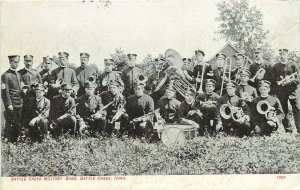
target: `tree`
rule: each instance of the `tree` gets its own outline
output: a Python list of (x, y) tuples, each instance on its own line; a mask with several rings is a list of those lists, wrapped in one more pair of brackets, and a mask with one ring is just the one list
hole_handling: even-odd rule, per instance
[(123, 51), (121, 47), (117, 48), (116, 48), (114, 53), (110, 55), (112, 56), (111, 57), (115, 62), (116, 71), (117, 70), (122, 71), (124, 69), (128, 66), (128, 60), (127, 56), (124, 51)]
[(263, 15), (259, 9), (255, 6), (250, 6), (247, 0), (232, 0), (228, 1), (223, 1), (217, 4), (219, 15), (216, 19), (219, 23), (218, 31), (217, 29), (216, 33), (230, 42), (236, 47), (245, 53), (248, 57), (253, 58), (254, 50), (259, 47), (263, 49), (266, 54), (271, 54), (266, 38), (268, 31), (263, 30)]

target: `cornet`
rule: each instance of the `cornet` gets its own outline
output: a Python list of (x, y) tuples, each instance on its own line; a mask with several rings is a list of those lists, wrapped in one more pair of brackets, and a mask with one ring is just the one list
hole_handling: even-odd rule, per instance
[(252, 82), (254, 82), (258, 75), (260, 75), (264, 76), (264, 75), (266, 71), (265, 69), (261, 67), (256, 73), (250, 80)]
[(294, 73), (292, 74), (287, 76), (281, 80), (276, 82), (278, 83), (276, 84), (284, 86), (294, 81), (299, 80), (299, 76), (298, 73)]

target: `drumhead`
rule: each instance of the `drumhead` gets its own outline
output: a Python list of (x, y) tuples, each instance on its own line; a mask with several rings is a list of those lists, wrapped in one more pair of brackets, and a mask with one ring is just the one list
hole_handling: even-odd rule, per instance
[(161, 138), (162, 142), (169, 147), (179, 146), (183, 146), (185, 141), (185, 136), (181, 129), (177, 127), (169, 127), (162, 131)]

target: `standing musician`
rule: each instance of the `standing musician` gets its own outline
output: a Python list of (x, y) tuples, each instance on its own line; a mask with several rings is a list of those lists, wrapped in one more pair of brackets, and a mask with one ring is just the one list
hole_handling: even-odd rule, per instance
[(80, 97), (74, 102), (78, 103), (78, 105), (76, 110), (79, 117), (80, 118), (78, 123), (79, 125), (79, 132), (82, 133), (89, 132), (90, 135), (92, 135), (96, 132), (101, 133), (103, 130), (104, 125), (105, 127), (106, 117), (106, 112), (107, 111), (103, 110), (103, 106), (102, 101), (100, 96), (94, 94), (97, 86), (95, 82), (91, 81), (87, 81), (85, 84), (85, 94)]
[(154, 66), (153, 71), (148, 78), (145, 89), (150, 92), (147, 94), (151, 94), (154, 91), (157, 86), (159, 81), (161, 78), (162, 71), (164, 63), (165, 63), (165, 59), (161, 57), (157, 58), (155, 58), (155, 62)]
[(182, 124), (189, 124), (194, 126), (197, 127), (200, 136), (204, 135), (205, 130), (205, 126), (203, 122), (204, 118), (203, 117), (203, 111), (200, 107), (200, 101), (195, 99), (196, 91), (193, 89), (188, 88), (186, 89), (185, 90), (185, 100), (182, 102), (178, 111), (178, 115), (179, 123)]
[(21, 76), (16, 70), (20, 61), (20, 55), (11, 55), (8, 56), (10, 67), (1, 77), (1, 95), (5, 108), (4, 114), (5, 122), (4, 135), (2, 136), (10, 142), (16, 142), (18, 138), (21, 134), (22, 127), (21, 126), (21, 117), (23, 102), (21, 95)]
[[(227, 134), (234, 135), (239, 137), (243, 137), (245, 135), (250, 135), (251, 130), (250, 127), (250, 112), (249, 108), (245, 102), (235, 94), (237, 85), (234, 81), (230, 81), (226, 83), (226, 90), (227, 94), (221, 97), (218, 102), (218, 110), (220, 110), (219, 114), (219, 122), (217, 128), (219, 128), (221, 123), (222, 123), (223, 127), (223, 131)], [(230, 106), (223, 110), (221, 105), (226, 106)], [(226, 109), (230, 108), (230, 113), (227, 113)], [(224, 118), (224, 115), (228, 115), (228, 118)]]
[(85, 82), (89, 80), (91, 80), (94, 82), (96, 82), (97, 74), (97, 72), (95, 68), (89, 65), (89, 59), (90, 55), (87, 53), (80, 53), (80, 56), (81, 66), (76, 68), (75, 71), (76, 75), (79, 85), (79, 87), (77, 95), (79, 97), (85, 94)]
[[(280, 100), (285, 116), (283, 120), (283, 124), (285, 128), (286, 132), (292, 132), (291, 118), (289, 117), (288, 110), (288, 100), (291, 103), (294, 115), (295, 123), (297, 127), (298, 133), (300, 128), (300, 102), (299, 97), (295, 96), (297, 94), (297, 90), (299, 86), (300, 77), (299, 66), (290, 59), (288, 59), (288, 49), (280, 49), (280, 62), (275, 64), (273, 70), (271, 84), (273, 92), (277, 97)], [(295, 76), (291, 78), (291, 76)]]
[[(195, 53), (195, 57), (194, 62), (195, 62), (193, 70), (193, 75), (192, 73), (193, 79), (193, 83), (196, 83), (196, 91), (198, 91), (200, 87), (201, 79), (202, 78), (203, 78), (203, 81), (205, 82), (205, 79), (212, 78), (213, 74), (212, 68), (211, 65), (206, 64), (203, 60), (205, 55), (205, 53), (204, 52), (200, 50), (196, 50)], [(204, 65), (205, 65), (204, 76), (202, 77), (202, 76), (203, 70), (202, 70)], [(204, 87), (205, 84), (203, 85), (203, 89)], [(201, 89), (202, 91), (204, 90), (202, 89)]]
[(216, 93), (214, 92), (216, 83), (216, 81), (212, 79), (206, 79), (205, 86), (205, 92), (198, 95), (197, 99), (200, 100), (201, 104), (201, 107), (203, 111), (203, 122), (207, 129), (207, 132), (212, 135), (216, 135), (216, 126), (218, 122), (218, 114), (219, 110), (217, 110), (217, 101), (219, 100), (220, 96)]
[(135, 94), (128, 97), (126, 103), (125, 108), (128, 115), (130, 121), (133, 121), (134, 127), (134, 136), (143, 136), (146, 129), (145, 130), (146, 125), (149, 121), (148, 119), (142, 120), (144, 119), (139, 119), (140, 117), (155, 111), (154, 110), (154, 103), (152, 98), (148, 95), (144, 94), (145, 83), (139, 82), (141, 81), (135, 81), (134, 86)]
[(124, 83), (124, 95), (125, 97), (129, 97), (130, 95), (134, 94), (134, 83), (137, 76), (143, 73), (143, 70), (140, 68), (136, 66), (136, 59), (137, 55), (135, 54), (127, 54), (129, 61), (128, 65), (129, 67), (122, 71), (121, 78)]
[(53, 130), (53, 135), (56, 136), (63, 134), (61, 133), (66, 133), (70, 132), (70, 134), (74, 134), (75, 130), (76, 116), (75, 118), (76, 108), (75, 101), (73, 97), (71, 97), (71, 94), (73, 90), (73, 86), (69, 84), (65, 83), (60, 87), (62, 88), (62, 92), (60, 95), (54, 96), (51, 102), (50, 111), (49, 116)]
[(109, 135), (111, 135), (114, 130), (116, 129), (115, 122), (121, 121), (120, 122), (120, 133), (124, 132), (126, 128), (126, 123), (128, 118), (127, 114), (123, 112), (123, 108), (124, 108), (126, 102), (124, 97), (120, 91), (120, 88), (122, 84), (121, 81), (117, 80), (113, 80), (108, 82), (108, 91), (105, 91), (100, 94), (101, 99), (104, 106), (108, 106), (106, 109), (107, 114), (106, 117), (106, 125), (104, 129), (104, 133), (105, 132)]
[[(213, 78), (216, 82), (215, 92), (216, 91), (220, 91), (221, 89), (222, 83), (222, 79), (224, 70), (226, 55), (223, 53), (220, 53), (216, 54), (216, 64), (217, 68), (213, 70)], [(225, 75), (225, 81), (228, 81), (227, 77)]]
[(178, 119), (178, 112), (181, 103), (176, 99), (175, 98), (175, 94), (176, 92), (174, 88), (170, 83), (169, 85), (167, 85), (165, 92), (165, 96), (163, 97), (157, 102), (155, 110), (156, 109), (160, 109), (160, 113), (162, 117), (166, 122), (167, 123), (173, 123), (177, 121)]
[[(263, 80), (259, 82), (259, 86), (260, 96), (254, 99), (252, 103), (253, 103), (251, 119), (251, 124), (254, 128), (254, 132), (259, 135), (266, 135), (270, 136), (272, 132), (277, 130), (280, 123), (284, 116), (283, 110), (280, 101), (276, 98), (272, 96), (269, 95), (270, 89), (270, 82), (265, 80)], [(261, 106), (257, 105), (261, 103)], [(276, 114), (274, 115), (272, 117), (272, 114)], [(268, 108), (263, 108), (266, 107)]]
[(104, 59), (104, 61), (105, 67), (104, 72), (99, 75), (99, 90), (100, 92), (107, 91), (108, 89), (108, 85), (109, 81), (114, 80), (121, 80), (120, 75), (120, 71), (114, 71), (114, 60), (112, 59)]
[(231, 77), (232, 75), (231, 79), (234, 80), (235, 80), (235, 82), (239, 83), (240, 79), (239, 78), (239, 74), (241, 70), (245, 68), (245, 69), (249, 69), (248, 66), (248, 62), (247, 64), (248, 60), (246, 59), (245, 61), (245, 56), (241, 53), (237, 53), (233, 55), (234, 60), (235, 58), (236, 67), (235, 69), (231, 71)]
[(183, 61), (183, 65), (181, 69), (182, 69), (186, 78), (191, 82), (192, 82), (193, 78), (192, 79), (193, 73), (193, 66), (190, 58), (183, 58), (182, 61)]
[(63, 83), (67, 83), (72, 85), (73, 94), (72, 95), (76, 94), (78, 89), (78, 82), (75, 71), (71, 68), (68, 67), (69, 62), (68, 58), (69, 54), (65, 52), (60, 52), (58, 53), (59, 57), (60, 67), (59, 67), (55, 69), (51, 72), (51, 78), (50, 76), (51, 82), (51, 86), (53, 89), (54, 90), (56, 89), (57, 93), (56, 91), (55, 95), (59, 94), (58, 90), (62, 84)]
[(249, 105), (250, 105), (250, 103), (254, 98), (258, 97), (257, 92), (257, 90), (253, 87), (248, 84), (249, 78), (251, 74), (250, 71), (245, 68), (242, 68), (238, 74), (240, 82), (238, 86), (237, 87), (236, 94), (241, 98)]
[(48, 120), (50, 108), (50, 101), (46, 98), (44, 97), (46, 88), (43, 84), (38, 84), (35, 88), (35, 97), (31, 97), (28, 101), (28, 102), (25, 107), (24, 105), (24, 110), (23, 115), (22, 113), (24, 127), (28, 130), (28, 134), (29, 138), (33, 141), (37, 141), (41, 142), (47, 135), (49, 122)]
[(256, 88), (258, 87), (258, 82), (261, 80), (266, 80), (270, 81), (270, 79), (272, 75), (272, 64), (268, 62), (263, 59), (263, 53), (261, 49), (259, 48), (254, 52), (255, 54), (255, 59), (253, 64), (251, 64), (249, 70), (251, 74), (249, 83), (250, 82), (251, 82), (250, 85)]
[(42, 70), (41, 72), (40, 70), (40, 75), (42, 79), (42, 83), (45, 85), (51, 84), (50, 83), (50, 77), (51, 71), (50, 71), (52, 64), (53, 59), (48, 56), (47, 57), (43, 57)]

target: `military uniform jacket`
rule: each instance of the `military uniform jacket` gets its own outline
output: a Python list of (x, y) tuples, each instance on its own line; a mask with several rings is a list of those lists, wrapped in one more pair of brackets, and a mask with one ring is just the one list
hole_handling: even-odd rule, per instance
[(196, 111), (199, 110), (202, 112), (200, 105), (200, 101), (199, 100), (195, 100), (194, 103), (190, 104), (189, 104), (184, 100), (180, 105), (180, 107), (178, 111), (178, 118), (181, 119), (183, 118), (192, 119), (193, 116), (191, 116), (187, 117), (188, 112), (192, 110)]
[[(249, 70), (251, 74), (250, 78), (254, 77), (259, 69), (262, 68), (264, 68), (266, 71), (262, 80), (266, 80), (270, 81), (271, 79), (273, 69), (271, 68), (273, 68), (272, 64), (266, 61), (264, 61), (260, 64), (256, 62), (250, 65), (250, 66)], [(255, 86), (253, 87), (257, 87), (260, 80), (259, 81), (256, 77), (253, 85)]]
[[(116, 71), (113, 71), (109, 72), (105, 72), (100, 74), (98, 80), (99, 81), (100, 91), (106, 91), (108, 86), (108, 82), (112, 80), (114, 81), (121, 80), (120, 73)], [(102, 83), (103, 81), (105, 79), (107, 83), (106, 84), (104, 87)]]
[(296, 63), (290, 63), (284, 64), (280, 62), (280, 63), (275, 64), (273, 68), (272, 78), (270, 82), (272, 83), (272, 90), (276, 93), (286, 93), (290, 94), (295, 91), (298, 88), (297, 84), (295, 84), (291, 83), (285, 86), (277, 85), (277, 82), (281, 80), (281, 79), (294, 73), (296, 73), (300, 74), (299, 67)]
[(84, 67), (80, 66), (75, 69), (76, 76), (79, 84), (79, 87), (84, 87), (85, 82), (89, 79), (90, 76), (94, 75), (96, 77), (97, 74), (95, 69), (91, 66), (88, 66)]
[(205, 92), (206, 93), (199, 94), (197, 97), (197, 99), (204, 102), (209, 101), (218, 101), (220, 97), (217, 93), (213, 92), (212, 94), (208, 94)]
[(74, 98), (70, 97), (66, 98), (61, 95), (56, 95), (58, 96), (54, 96), (51, 103), (49, 116), (51, 120), (56, 120), (56, 119), (64, 114), (69, 113), (74, 116), (76, 108), (70, 109), (71, 108), (75, 106), (75, 102)]
[(41, 83), (42, 81), (42, 79), (39, 72), (37, 70), (33, 69), (28, 70), (25, 68), (22, 69), (17, 72), (19, 72), (21, 76), (21, 80), (24, 84), (25, 85), (30, 85), (36, 83)]
[(251, 96), (254, 98), (258, 97), (257, 92), (257, 90), (253, 87), (247, 84), (245, 85), (239, 84), (241, 85), (238, 85), (236, 89), (236, 93), (240, 98), (242, 94), (242, 93), (246, 92)]
[(154, 104), (153, 99), (149, 96), (145, 94), (141, 95), (143, 96), (138, 96), (134, 94), (134, 95), (129, 96), (127, 99), (125, 107), (126, 111), (129, 116), (130, 121), (131, 120), (138, 117), (142, 116), (146, 114), (154, 111)]
[(160, 113), (163, 119), (168, 123), (174, 123), (178, 118), (178, 111), (180, 107), (180, 102), (174, 98), (170, 99), (166, 98), (162, 98), (157, 102), (156, 109), (160, 109)]
[(257, 107), (256, 109), (258, 102), (259, 102), (264, 100), (268, 102), (270, 106), (275, 108), (277, 112), (277, 115), (280, 121), (281, 120), (284, 118), (284, 115), (282, 107), (280, 102), (279, 99), (269, 95), (269, 96), (264, 98), (260, 96), (256, 98), (252, 101), (253, 105), (253, 106), (251, 109), (252, 113), (251, 114), (251, 118), (250, 120), (251, 124), (261, 126), (261, 125), (266, 123), (267, 121), (268, 120), (264, 117), (266, 116), (259, 113), (258, 114)]
[[(193, 78), (197, 78), (199, 74), (199, 78), (201, 78), (203, 65), (197, 64), (196, 64), (193, 69)], [(211, 65), (206, 64), (205, 66), (204, 77), (202, 78), (206, 79), (210, 78), (211, 80), (212, 76), (207, 75), (212, 72), (212, 68)]]
[(11, 105), (15, 108), (19, 108), (22, 107), (23, 103), (23, 101), (21, 95), (21, 77), (19, 73), (10, 69), (9, 68), (1, 77), (1, 94), (4, 105), (6, 108)]
[(107, 119), (110, 120), (113, 118), (116, 113), (118, 109), (119, 108), (124, 106), (126, 102), (125, 101), (124, 97), (120, 97), (116, 99), (114, 95), (109, 91), (105, 91), (100, 94), (100, 96), (102, 100), (103, 105), (105, 106), (110, 103), (113, 102), (113, 104), (112, 104), (106, 108), (107, 115)]
[(51, 72), (51, 82), (52, 84), (56, 82), (58, 80), (62, 79), (64, 83), (72, 84), (75, 89), (78, 89), (78, 82), (75, 71), (72, 69), (68, 67), (59, 67), (55, 69)]
[(98, 111), (102, 109), (103, 105), (102, 102), (101, 97), (94, 95), (89, 96), (85, 95), (82, 95), (82, 96), (77, 99), (76, 98), (76, 103), (78, 103), (78, 105), (76, 108), (77, 114), (78, 114), (83, 118), (87, 118), (94, 114)]
[(217, 67), (217, 68), (213, 70), (213, 74), (212, 78), (216, 81), (215, 88), (216, 92), (217, 91), (221, 89), (222, 82), (223, 72), (223, 68)]
[(42, 98), (38, 100), (34, 97), (31, 97), (23, 108), (23, 112), (22, 116), (23, 116), (25, 120), (29, 120), (29, 121), (35, 117), (36, 117), (39, 115), (40, 115), (44, 118), (48, 118), (49, 117), (50, 107), (50, 102), (47, 98), (43, 97)]
[(226, 94), (227, 95), (222, 96), (217, 103), (218, 115), (219, 113), (218, 117), (219, 119), (221, 118), (223, 120), (220, 115), (220, 110), (219, 112), (221, 105), (226, 104), (229, 102), (232, 106), (238, 107), (242, 108), (244, 115), (246, 115), (250, 116), (250, 110), (247, 104), (240, 98), (236, 95), (232, 96), (231, 97)]
[(42, 69), (44, 70), (40, 71), (40, 75), (42, 79), (43, 85), (46, 81), (49, 85), (51, 83), (50, 78), (51, 74), (50, 70)]
[(142, 69), (136, 66), (132, 67), (129, 67), (122, 71), (121, 78), (124, 83), (124, 88), (125, 86), (124, 93), (125, 97), (129, 97), (130, 95), (134, 94), (134, 83), (137, 78), (137, 76), (143, 73)]

